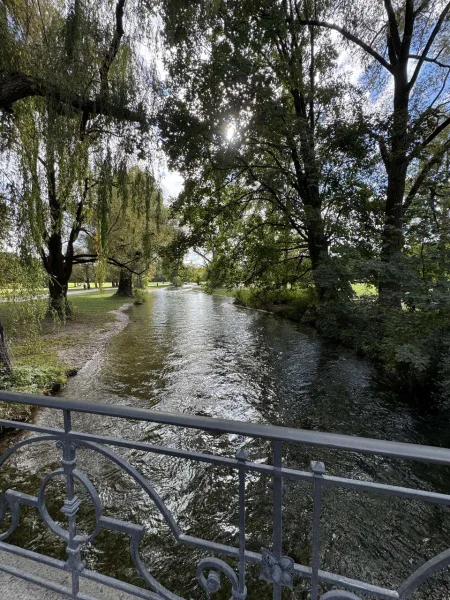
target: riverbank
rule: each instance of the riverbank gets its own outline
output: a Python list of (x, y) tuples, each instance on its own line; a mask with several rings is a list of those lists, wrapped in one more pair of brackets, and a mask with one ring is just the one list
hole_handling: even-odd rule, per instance
[(406, 393), (421, 398), (450, 398), (450, 314), (444, 310), (424, 307), (399, 311), (381, 308), (377, 303), (373, 287), (357, 283), (354, 287), (356, 297), (352, 299), (332, 301), (318, 308), (313, 291), (280, 289), (275, 290), (251, 289), (239, 289), (225, 294), (233, 296), (236, 304), (245, 307), (269, 312), (307, 326), (313, 326), (325, 338), (330, 339), (356, 351), (359, 355), (370, 360), (377, 368), (380, 377), (391, 387), (402, 393)]
[[(47, 319), (42, 321), (40, 335), (31, 341), (25, 337), (11, 340), (11, 352), (13, 360), (13, 373), (9, 376), (0, 379), (1, 388), (20, 392), (48, 394), (55, 393), (65, 386), (68, 378), (74, 375), (97, 353), (102, 351), (108, 341), (128, 324), (129, 318), (126, 312), (132, 304), (110, 292), (92, 292), (84, 294), (78, 294), (70, 300), (74, 314), (64, 324)], [(6, 404), (0, 406), (0, 418), (18, 420), (30, 420), (33, 411), (32, 407)]]

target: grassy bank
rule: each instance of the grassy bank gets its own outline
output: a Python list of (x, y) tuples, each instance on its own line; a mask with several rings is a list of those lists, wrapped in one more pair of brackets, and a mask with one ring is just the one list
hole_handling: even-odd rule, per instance
[(256, 309), (265, 310), (297, 322), (301, 322), (304, 318), (307, 312), (314, 304), (314, 297), (312, 292), (304, 290), (282, 289), (273, 290), (253, 289), (239, 289), (234, 292), (235, 302), (237, 305), (244, 306)]
[[(116, 316), (109, 311), (118, 309), (125, 303), (124, 298), (114, 296), (116, 292), (106, 291), (74, 295), (69, 299), (74, 313), (65, 323), (57, 322), (47, 318), (41, 321), (39, 331), (32, 335), (26, 335), (27, 321), (18, 317), (17, 312), (18, 308), (5, 303), (0, 306), (0, 310), (6, 333), (13, 336), (10, 342), (10, 346), (13, 364), (13, 374), (0, 378), (0, 388), (31, 393), (49, 393), (57, 391), (66, 383), (68, 377), (74, 374), (84, 360), (89, 358), (89, 348), (94, 346), (116, 322)], [(25, 406), (2, 405), (0, 409), (1, 416), (5, 418), (28, 419), (32, 410)], [(45, 301), (38, 300), (24, 303), (20, 310), (38, 314), (45, 306)]]

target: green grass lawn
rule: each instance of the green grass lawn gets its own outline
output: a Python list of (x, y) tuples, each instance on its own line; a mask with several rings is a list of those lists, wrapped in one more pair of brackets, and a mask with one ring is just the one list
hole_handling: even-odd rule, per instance
[(217, 288), (212, 291), (213, 296), (214, 295), (225, 296), (230, 297), (234, 297), (235, 293), (235, 290), (231, 290), (226, 288)]
[(73, 313), (70, 318), (69, 327), (71, 322), (90, 323), (100, 326), (109, 321), (114, 319), (114, 315), (108, 314), (109, 311), (117, 309), (128, 300), (117, 296), (115, 291), (104, 290), (103, 292), (89, 292), (85, 294), (79, 294), (72, 296), (69, 300)]
[[(119, 309), (127, 300), (116, 296), (114, 291), (104, 291), (75, 295), (70, 298), (73, 313), (64, 324), (45, 317), (40, 324), (40, 331), (35, 331), (35, 336), (31, 335), (30, 319), (33, 311), (41, 310), (41, 315), (45, 314), (47, 300), (20, 303), (13, 306), (12, 303), (0, 303), (0, 313), (10, 345), (13, 364), (13, 375), (0, 380), (0, 388), (35, 393), (48, 392), (65, 383), (73, 367), (58, 357), (58, 351), (77, 346), (87, 341), (96, 331), (100, 331), (116, 317), (108, 311)], [(27, 408), (22, 417), (28, 418)], [(0, 404), (0, 416), (3, 410)]]
[(147, 286), (147, 287), (151, 288), (158, 287), (170, 286), (171, 284), (171, 282), (149, 282)]
[(377, 295), (377, 290), (375, 286), (363, 283), (353, 283), (352, 287), (357, 296), (373, 296)]
[[(73, 282), (69, 282), (68, 287), (69, 290), (76, 290), (80, 291), (84, 289), (83, 287), (83, 283), (77, 285)], [(105, 282), (104, 281), (103, 286), (105, 289), (113, 287), (111, 282)], [(91, 289), (96, 287), (95, 286), (95, 281), (93, 284), (91, 281)]]
[[(352, 288), (358, 297), (363, 296), (373, 296), (377, 295), (377, 290), (375, 286), (363, 283), (356, 283), (352, 284)], [(235, 290), (230, 290), (226, 288), (218, 288), (214, 289), (212, 293), (216, 295), (235, 297)]]

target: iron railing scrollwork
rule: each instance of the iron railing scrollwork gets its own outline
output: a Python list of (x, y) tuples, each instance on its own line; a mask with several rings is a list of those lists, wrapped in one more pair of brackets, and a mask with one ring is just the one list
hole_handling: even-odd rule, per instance
[[(322, 511), (322, 492), (325, 487), (337, 487), (450, 506), (450, 496), (433, 492), (327, 475), (323, 462), (312, 462), (308, 472), (283, 466), (283, 443), (305, 444), (450, 465), (450, 450), (446, 449), (366, 439), (200, 417), (170, 414), (139, 409), (1, 392), (0, 401), (30, 404), (62, 411), (64, 426), (60, 429), (0, 419), (0, 426), (35, 433), (17, 442), (0, 457), (0, 468), (17, 451), (32, 444), (53, 441), (61, 452), (61, 466), (45, 476), (35, 496), (14, 489), (12, 485), (0, 493), (0, 528), (9, 521), (9, 525), (0, 536), (0, 550), (70, 574), (70, 585), (63, 585), (6, 564), (0, 564), (0, 571), (14, 575), (75, 600), (86, 600), (90, 597), (80, 591), (80, 581), (87, 580), (109, 586), (147, 600), (184, 600), (158, 582), (145, 565), (140, 555), (140, 545), (146, 530), (142, 525), (105, 516), (99, 495), (90, 478), (77, 467), (77, 450), (81, 448), (98, 453), (121, 469), (134, 480), (162, 516), (176, 542), (213, 554), (199, 562), (196, 575), (200, 588), (210, 597), (226, 586), (231, 589), (231, 600), (245, 600), (251, 596), (251, 590), (247, 591), (246, 568), (249, 563), (260, 564), (260, 579), (272, 588), (272, 600), (280, 600), (283, 588), (292, 589), (300, 579), (310, 579), (310, 600), (362, 600), (360, 595), (387, 600), (408, 600), (429, 579), (450, 565), (450, 549), (440, 553), (420, 567), (396, 589), (390, 589), (346, 577), (320, 569), (320, 523)], [(231, 468), (237, 472), (239, 507), (239, 546), (234, 547), (187, 535), (181, 529), (166, 505), (149, 481), (132, 465), (110, 447), (133, 449)], [(224, 432), (268, 440), (272, 445), (272, 464), (251, 461), (247, 450), (243, 447), (232, 458), (87, 433), (72, 429), (71, 415), (73, 411), (160, 423), (209, 431)], [(313, 510), (312, 521), (312, 557), (310, 566), (299, 564), (283, 553), (283, 484), (285, 480), (306, 482), (312, 485)], [(106, 530), (121, 533), (130, 539), (130, 554), (137, 572), (147, 585), (145, 589), (87, 569), (82, 559), (83, 548), (94, 541), (99, 533)], [(246, 548), (246, 477), (251, 472), (270, 476), (273, 501), (272, 528), (272, 547), (254, 553)], [(10, 544), (6, 541), (20, 524), (21, 509), (25, 506), (36, 509), (46, 526), (64, 541), (68, 559), (59, 560)], [(65, 499), (61, 511), (66, 519), (66, 528), (54, 520), (47, 509), (46, 490), (52, 481), (63, 478), (65, 486)], [(79, 533), (77, 518), (81, 500), (76, 493), (76, 484), (83, 486), (94, 509), (95, 521), (91, 531)], [(237, 561), (236, 572), (227, 561), (227, 557)]]

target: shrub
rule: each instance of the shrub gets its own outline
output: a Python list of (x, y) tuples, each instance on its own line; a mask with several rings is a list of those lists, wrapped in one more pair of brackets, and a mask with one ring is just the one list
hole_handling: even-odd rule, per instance
[(137, 305), (142, 305), (146, 302), (146, 297), (145, 292), (140, 289), (135, 289), (134, 292), (134, 298), (135, 296), (134, 304)]
[(59, 388), (65, 384), (67, 380), (66, 373), (57, 367), (38, 367), (25, 366), (21, 367), (16, 367), (11, 374), (0, 377), (0, 389), (9, 389), (20, 392), (29, 393), (47, 393)]

